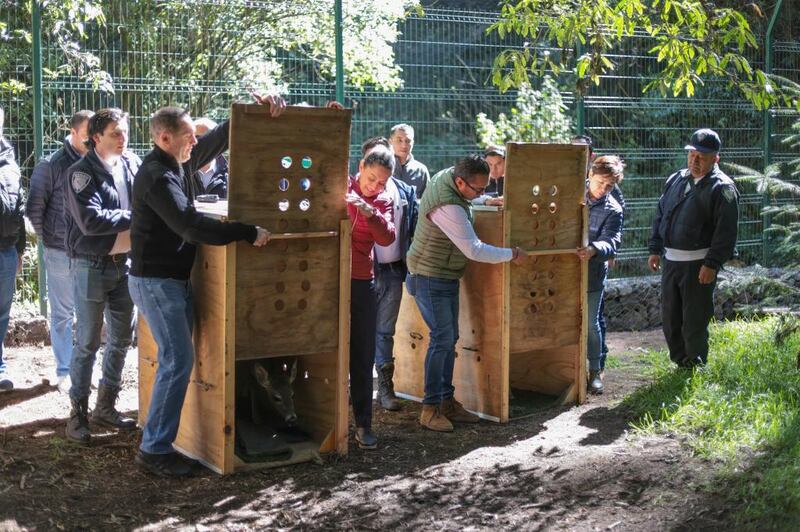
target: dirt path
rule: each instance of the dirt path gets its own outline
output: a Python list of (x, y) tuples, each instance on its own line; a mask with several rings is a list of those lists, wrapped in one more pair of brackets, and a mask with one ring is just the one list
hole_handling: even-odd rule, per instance
[[(712, 477), (714, 465), (693, 457), (678, 442), (663, 438), (635, 438), (628, 433), (630, 413), (618, 404), (622, 398), (647, 382), (642, 376), (641, 350), (663, 345), (660, 331), (612, 334), (611, 347), (622, 363), (606, 375), (607, 393), (575, 408), (553, 408), (503, 426), (487, 422), (471, 427), (460, 426), (453, 434), (438, 434), (423, 430), (416, 424), (420, 406), (406, 402), (400, 414), (376, 413), (375, 429), (380, 439), (379, 452), (362, 451), (352, 446), (347, 458), (327, 457), (323, 465), (308, 464), (221, 477), (205, 471), (195, 478), (180, 481), (159, 479), (140, 473), (132, 464), (139, 434), (105, 434), (86, 450), (67, 443), (61, 435), (68, 410), (66, 397), (40, 384), (51, 363), (49, 349), (8, 349), (9, 367), (24, 368), (25, 382), (16, 382), (22, 390), (0, 395), (0, 529), (135, 529), (160, 530), (165, 528), (216, 529), (386, 529), (461, 530), (465, 529), (582, 530), (656, 530), (730, 528), (726, 507), (699, 488)], [(135, 355), (130, 352), (126, 370), (126, 386), (119, 405), (125, 411), (136, 410)]]

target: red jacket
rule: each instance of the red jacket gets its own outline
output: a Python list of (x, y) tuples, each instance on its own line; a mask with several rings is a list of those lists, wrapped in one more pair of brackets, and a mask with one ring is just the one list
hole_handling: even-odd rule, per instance
[(347, 204), (348, 212), (352, 227), (351, 268), (351, 278), (359, 280), (373, 280), (373, 250), (376, 243), (382, 246), (390, 245), (395, 239), (396, 232), (393, 220), (392, 198), (385, 193), (381, 193), (371, 198), (364, 197), (355, 177), (350, 177), (348, 185), (348, 192), (354, 192), (377, 210), (376, 214), (368, 218), (361, 214), (356, 207), (351, 204)]

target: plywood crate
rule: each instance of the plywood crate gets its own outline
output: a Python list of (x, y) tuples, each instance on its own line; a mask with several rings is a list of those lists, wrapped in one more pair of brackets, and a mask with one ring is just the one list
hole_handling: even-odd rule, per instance
[[(197, 208), (209, 215), (258, 225), (272, 231), (272, 239), (263, 249), (244, 242), (221, 247), (200, 245), (191, 278), (195, 299), (195, 364), (183, 410), (176, 447), (222, 474), (249, 467), (234, 454), (236, 361), (297, 355), (298, 368), (294, 400), (300, 424), (311, 431), (313, 452), (296, 453), (288, 462), (312, 458), (317, 451), (347, 453), (347, 388), (349, 344), (350, 272), (350, 227), (344, 202), (347, 184), (351, 111), (290, 107), (277, 119), (270, 117), (266, 106), (234, 104), (231, 113), (229, 201)], [(145, 421), (157, 364), (157, 349), (143, 318), (139, 321), (140, 420)]]
[[(505, 192), (505, 208), (474, 207), (476, 233), (486, 243), (501, 247), (519, 246), (534, 256), (524, 264), (484, 264), (470, 261), (460, 285), (459, 336), (453, 382), (458, 400), (468, 409), (487, 419), (505, 422), (512, 416), (514, 400), (532, 392), (544, 403), (582, 403), (586, 395), (587, 264), (579, 260), (575, 251), (586, 243), (588, 212), (584, 199), (587, 150), (585, 146), (570, 145), (508, 143), (507, 149)], [(424, 361), (428, 346), (429, 331), (412, 297), (405, 291), (395, 337), (395, 388), (402, 397), (419, 400), (424, 396)]]

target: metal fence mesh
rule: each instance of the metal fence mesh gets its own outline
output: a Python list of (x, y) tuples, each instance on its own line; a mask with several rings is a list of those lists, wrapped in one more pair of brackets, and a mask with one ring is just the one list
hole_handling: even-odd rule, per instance
[[(635, 36), (612, 56), (618, 68), (585, 98), (585, 126), (595, 139), (598, 152), (620, 154), (628, 163), (623, 188), (626, 198), (626, 229), (623, 249), (612, 273), (615, 277), (645, 274), (646, 245), (651, 219), (665, 177), (685, 164), (684, 142), (693, 129), (707, 126), (718, 130), (723, 140), (723, 159), (759, 169), (764, 168), (764, 116), (718, 82), (708, 82), (694, 99), (665, 98), (640, 92), (655, 64), (645, 53), (651, 46), (648, 36)], [(346, 86), (346, 104), (355, 107), (350, 153), (356, 161), (362, 140), (373, 135), (387, 135), (392, 124), (406, 121), (417, 129), (414, 155), (434, 172), (451, 164), (455, 158), (476, 150), (475, 116), (482, 111), (493, 117), (512, 106), (516, 93), (500, 94), (490, 83), (492, 60), (508, 43), (485, 31), (496, 18), (496, 13), (447, 9), (427, 9), (424, 16), (413, 14), (400, 24), (401, 35), (394, 48), (405, 86), (392, 93)], [(194, 114), (223, 118), (233, 98), (248, 99), (244, 82), (226, 79), (190, 79), (176, 66), (191, 49), (187, 44), (192, 29), (179, 16), (165, 17), (156, 34), (142, 21), (159, 3), (110, 2), (106, 12), (106, 25), (91, 29), (81, 48), (97, 55), (114, 80), (114, 94), (95, 91), (80, 77), (67, 75), (44, 79), (44, 151), (46, 155), (61, 146), (68, 117), (78, 109), (116, 105), (131, 113), (131, 148), (142, 156), (150, 147), (147, 132), (148, 116), (162, 104), (188, 105)], [(322, 77), (311, 62), (285, 49), (277, 55), (289, 84), (289, 101), (319, 105), (334, 97), (334, 79)], [(27, 180), (33, 165), (32, 98), (30, 90), (16, 97), (0, 90), (0, 101), (7, 111), (6, 134), (17, 147)], [(762, 196), (747, 188), (743, 190), (738, 252), (745, 263), (761, 262), (764, 255)], [(0, 81), (16, 77), (31, 86), (31, 50), (4, 46), (0, 54)], [(774, 42), (775, 73), (800, 82), (800, 45), (792, 40)], [(799, 117), (794, 112), (775, 112), (772, 141), (774, 160), (788, 160), (799, 156), (782, 143)], [(56, 71), (63, 59), (57, 44), (44, 39), (43, 68)], [(26, 298), (35, 292), (35, 264), (27, 259), (23, 279)], [(28, 26), (25, 21), (11, 20), (11, 12), (0, 3), (0, 22)], [(576, 113), (575, 96), (565, 88), (564, 100)], [(206, 51), (224, 61), (225, 49)], [(263, 9), (255, 2), (250, 9)]]

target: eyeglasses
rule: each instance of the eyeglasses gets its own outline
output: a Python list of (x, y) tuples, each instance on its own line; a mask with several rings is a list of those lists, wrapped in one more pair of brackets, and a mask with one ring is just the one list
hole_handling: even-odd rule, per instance
[(465, 184), (465, 185), (477, 194), (482, 195), (485, 191), (487, 187), (486, 186), (482, 187), (473, 187), (468, 181), (463, 178), (459, 177)]

